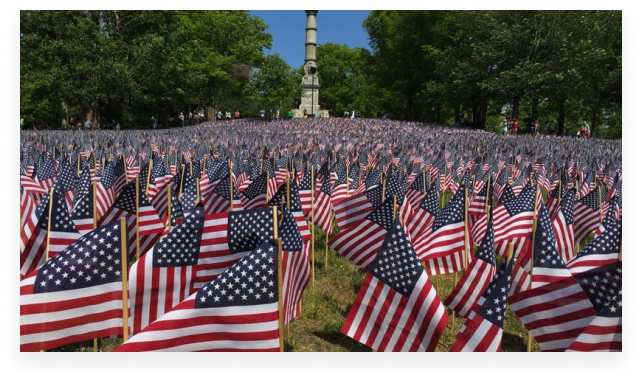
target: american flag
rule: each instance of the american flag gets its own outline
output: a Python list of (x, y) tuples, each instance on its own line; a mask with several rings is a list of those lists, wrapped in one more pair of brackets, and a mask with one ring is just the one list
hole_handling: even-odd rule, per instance
[(200, 288), (222, 273), (251, 250), (260, 244), (274, 237), (274, 219), (271, 207), (251, 210), (237, 211), (215, 214), (206, 216), (196, 277), (194, 281), (195, 288)]
[(434, 181), (428, 188), (419, 205), (414, 211), (413, 216), (407, 222), (408, 231), (413, 242), (416, 242), (417, 239), (422, 232), (431, 230), (435, 217), (440, 212), (439, 203), (439, 198), (438, 187)]
[(599, 227), (601, 220), (600, 212), (602, 204), (606, 197), (603, 193), (599, 196), (600, 188), (596, 188), (584, 197), (575, 202), (574, 211), (574, 218), (575, 240), (576, 243), (581, 243), (594, 231)]
[[(229, 211), (233, 208), (234, 211), (243, 210), (243, 205), (236, 189), (230, 179), (229, 171), (219, 179), (214, 182), (213, 186), (208, 193), (201, 196), (206, 209), (206, 214), (210, 214)], [(230, 197), (232, 197), (232, 201), (230, 201)]]
[(532, 264), (533, 268), (532, 273), (532, 288), (536, 288), (560, 280), (570, 277), (571, 274), (566, 265), (566, 263), (556, 248), (556, 241), (552, 223), (546, 209), (541, 205), (533, 242)]
[(594, 268), (614, 263), (618, 261), (621, 248), (622, 222), (621, 216), (615, 223), (609, 226), (602, 234), (598, 236), (577, 254), (574, 258), (569, 261), (567, 266), (573, 275), (590, 270)]
[(195, 208), (193, 213), (184, 218), (170, 233), (165, 236), (148, 252), (143, 255), (130, 267), (128, 288), (129, 294), (130, 318), (129, 324), (132, 334), (136, 334), (177, 305), (196, 291), (193, 285), (201, 244), (205, 215), (203, 206), (200, 204)]
[(622, 291), (620, 290), (619, 294), (612, 296), (607, 304), (599, 310), (597, 315), (572, 344), (568, 347), (567, 352), (579, 351), (583, 352), (596, 351), (622, 352)]
[[(302, 211), (302, 206), (299, 195), (298, 186), (295, 180), (289, 184), (289, 199), (288, 196), (288, 184), (282, 184), (267, 205), (280, 207), (283, 206), (287, 206), (290, 212), (293, 216), (299, 228), (303, 241), (311, 240), (312, 236), (305, 217)], [(289, 207), (288, 204), (288, 199), (289, 201)]]
[[(332, 220), (331, 182), (329, 177), (324, 177), (323, 181), (319, 184), (319, 178), (317, 178), (317, 189), (315, 190), (314, 205), (314, 220), (312, 220), (312, 213), (308, 214), (307, 217), (314, 225), (320, 228), (325, 232), (329, 234), (333, 233)], [(344, 205), (352, 198), (349, 198), (340, 204)], [(339, 222), (339, 215), (337, 215), (337, 222)]]
[(394, 221), (393, 198), (388, 198), (385, 202), (372, 210), (368, 215), (356, 222), (346, 229), (342, 231), (328, 242), (328, 246), (357, 265), (367, 270), (380, 249), (380, 245), (392, 227)]
[(20, 204), (21, 224), (21, 232), (28, 230), (25, 237), (29, 237), (33, 231), (33, 223), (29, 225), (26, 223), (33, 222), (32, 215), (36, 211), (37, 205), (33, 201), (22, 185), (21, 184), (20, 190), (21, 200)]
[[(421, 261), (426, 261), (426, 269), (431, 275), (455, 272), (464, 269), (466, 261), (470, 260), (472, 248), (472, 242), (469, 234), (467, 246), (464, 244), (465, 230), (469, 228), (464, 225), (465, 205), (465, 187), (460, 187), (459, 191), (451, 198), (443, 210), (439, 212), (434, 221), (430, 230), (423, 231), (417, 238), (413, 245)], [(469, 253), (464, 250), (466, 246)]]
[(595, 180), (595, 175), (594, 171), (590, 171), (585, 178), (582, 183), (581, 190), (580, 188), (579, 194), (580, 198), (581, 198), (587, 195), (590, 191), (594, 189), (596, 185)]
[(171, 230), (177, 226), (184, 217), (182, 206), (180, 201), (176, 195), (171, 188), (172, 187), (168, 187), (168, 193), (167, 200), (172, 202), (166, 206), (166, 210), (162, 217), (163, 224), (166, 226), (163, 232), (163, 236), (167, 235)]
[(562, 199), (565, 194), (564, 190), (566, 186), (559, 182), (552, 192), (548, 192), (548, 198), (546, 203), (546, 207), (548, 211), (550, 216), (555, 216), (558, 212), (560, 208)]
[(27, 224), (34, 229), (28, 237), (28, 230), (21, 231), (20, 274), (25, 275), (32, 271), (45, 262), (46, 258), (50, 258), (55, 256), (64, 249), (80, 237), (79, 233), (68, 212), (67, 206), (63, 194), (55, 189), (52, 189), (38, 206), (35, 212), (31, 217), (31, 222)]
[(535, 190), (532, 186), (528, 185), (521, 194), (508, 200), (502, 204), (496, 205), (493, 215), (496, 242), (506, 239), (515, 239), (519, 237), (526, 236), (531, 233), (533, 223), (535, 204)]
[(610, 303), (611, 299), (615, 296), (619, 296), (622, 286), (622, 262), (612, 264), (592, 269), (547, 285), (522, 292), (509, 297), (509, 302), (513, 310), (538, 343), (543, 351), (565, 351), (593, 321), (599, 311)]
[(426, 192), (428, 191), (426, 185), (428, 183), (425, 176), (425, 172), (421, 172), (415, 175), (414, 179), (406, 191), (405, 194), (411, 206), (416, 210), (418, 209)]
[(244, 209), (248, 210), (262, 208), (267, 207), (267, 173), (263, 173), (251, 182), (251, 184), (240, 193), (240, 198), (243, 204)]
[(414, 212), (412, 207), (405, 197), (405, 183), (401, 182), (394, 176), (390, 176), (386, 181), (385, 198), (392, 197), (396, 197), (397, 209), (401, 215), (402, 221), (406, 222), (411, 220)]
[(313, 185), (312, 176), (312, 170), (307, 170), (304, 175), (299, 186), (299, 197), (301, 201), (303, 213), (307, 216), (311, 212), (312, 202), (312, 183)]
[(71, 343), (97, 338), (123, 334), (122, 278), (121, 249), (121, 225), (119, 221), (98, 228), (81, 237), (57, 256), (52, 258), (41, 267), (26, 276), (20, 283), (20, 351), (47, 350)]
[(116, 352), (154, 351), (279, 351), (279, 310), (277, 268), (278, 245), (273, 241), (261, 243), (216, 278), (212, 280), (174, 308), (117, 348)]
[(71, 217), (80, 234), (83, 235), (94, 229), (94, 217), (95, 213), (94, 196), (94, 189), (92, 181), (91, 181), (89, 169), (85, 167), (82, 172), (77, 185), (72, 205)]
[[(124, 189), (113, 204), (101, 219), (98, 225), (100, 226), (112, 222), (125, 216), (127, 223), (127, 230), (129, 238), (129, 247), (130, 255), (135, 255), (136, 251), (136, 224), (138, 224), (139, 236), (139, 249), (140, 253), (144, 253), (149, 250), (162, 234), (164, 227), (154, 208), (146, 195), (142, 192), (138, 192), (138, 200), (136, 200), (136, 182), (132, 181)], [(136, 217), (138, 209), (138, 221)]]
[(36, 173), (35, 180), (43, 189), (48, 190), (53, 184), (56, 178), (56, 164), (54, 159), (50, 156), (44, 154), (43, 151), (41, 158), (41, 162), (37, 168), (35, 172)]
[(434, 351), (440, 337), (448, 322), (448, 315), (420, 262), (397, 217), (393, 224), (371, 265), (343, 326), (340, 332), (378, 351)]
[(471, 262), (465, 271), (461, 279), (443, 303), (463, 317), (468, 317), (475, 306), (475, 304), (491, 280), (495, 273), (495, 257), (496, 249), (494, 241), (494, 235), (492, 222), (492, 218), (488, 220), (486, 233)]
[(78, 182), (78, 175), (75, 169), (71, 168), (71, 167), (68, 163), (63, 161), (60, 167), (60, 172), (56, 179), (54, 183), (54, 187), (59, 191), (63, 192), (65, 199), (67, 207), (67, 211), (71, 211), (72, 204), (77, 182)]
[(96, 186), (96, 207), (98, 216), (102, 217), (109, 208), (114, 202), (117, 194), (116, 190), (115, 181), (116, 177), (114, 172), (116, 163), (115, 161), (111, 161), (106, 164), (103, 175)]
[(620, 200), (618, 196), (615, 195), (609, 199), (607, 212), (599, 226), (595, 232), (595, 237), (599, 236), (620, 218), (621, 214)]
[(198, 188), (199, 177), (185, 174), (185, 180), (179, 195), (183, 209), (187, 214), (194, 210), (197, 204), (200, 200), (200, 194)]
[(300, 315), (299, 301), (300, 301), (311, 275), (310, 258), (311, 243), (303, 241), (297, 222), (294, 217), (286, 207), (281, 221), (279, 224), (279, 236), (282, 240), (283, 287), (283, 297), (284, 325)]
[(508, 263), (504, 272), (492, 283), (494, 285), (486, 287), (485, 300), (481, 306), (468, 317), (457, 335), (455, 342), (449, 351), (454, 352), (499, 352), (501, 348), (503, 329), (507, 305), (507, 301), (514, 259), (513, 256)]
[(331, 195), (332, 205), (335, 206), (339, 205), (342, 201), (348, 198), (349, 194), (348, 185), (347, 170), (343, 161), (339, 161), (336, 166), (336, 173), (337, 179), (334, 181)]
[(556, 248), (562, 257), (565, 263), (575, 256), (574, 249), (574, 230), (573, 226), (574, 218), (574, 204), (577, 197), (577, 193), (575, 188), (573, 188), (566, 192), (562, 200), (559, 210), (556, 215), (549, 215), (555, 217), (552, 221), (553, 228), (556, 240), (555, 239)]

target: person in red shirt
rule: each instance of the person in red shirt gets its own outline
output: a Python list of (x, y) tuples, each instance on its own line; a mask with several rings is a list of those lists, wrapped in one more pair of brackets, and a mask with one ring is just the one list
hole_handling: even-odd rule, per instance
[(240, 118), (240, 114), (238, 109), (236, 109), (234, 113), (234, 119), (238, 119)]
[(512, 133), (516, 135), (519, 127), (519, 122), (520, 122), (518, 118), (513, 118), (512, 125)]

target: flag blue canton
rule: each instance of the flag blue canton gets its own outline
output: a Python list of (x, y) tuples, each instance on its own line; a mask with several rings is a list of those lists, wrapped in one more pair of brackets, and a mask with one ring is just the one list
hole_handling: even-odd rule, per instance
[(613, 298), (621, 298), (622, 282), (622, 261), (599, 267), (574, 275), (575, 279), (580, 285), (595, 308), (598, 313), (605, 307), (608, 306)]
[(34, 283), (34, 293), (41, 293), (71, 290), (101, 285), (121, 280), (121, 242), (120, 238), (121, 232), (120, 221), (104, 225), (90, 232), (83, 236), (56, 256), (47, 261), (39, 270)]
[(375, 207), (380, 205), (382, 203), (383, 197), (383, 184), (379, 184), (375, 186), (366, 190), (364, 193), (368, 200), (370, 201), (371, 205)]
[(433, 223), (432, 230), (434, 232), (440, 229), (444, 226), (463, 222), (465, 217), (464, 214), (464, 187), (460, 187), (456, 193), (451, 199), (442, 211), (437, 214)]
[(209, 308), (233, 306), (246, 306), (278, 302), (277, 262), (278, 248), (273, 240), (263, 243), (251, 251), (234, 265), (229, 268), (215, 279), (201, 288), (195, 295), (195, 308)]
[(519, 195), (508, 200), (504, 204), (505, 207), (510, 216), (514, 216), (518, 214), (530, 211), (533, 211), (534, 206), (535, 202), (535, 190), (530, 184), (523, 188), (523, 189)]
[(161, 238), (159, 242), (155, 245), (153, 253), (153, 266), (158, 267), (176, 267), (193, 265), (197, 265), (200, 249), (200, 245), (205, 217), (203, 204), (199, 203), (195, 208), (193, 213), (189, 215), (167, 235)]
[(297, 252), (303, 251), (303, 242), (299, 228), (295, 219), (291, 212), (286, 208), (284, 209), (283, 218), (279, 225), (279, 236), (282, 240), (282, 251)]
[(113, 205), (114, 207), (132, 214), (136, 214), (136, 187), (135, 180), (131, 180), (124, 188), (119, 196), (116, 200)]
[(424, 270), (407, 236), (404, 232), (398, 218), (395, 220), (392, 228), (388, 233), (368, 272), (398, 292), (406, 297), (410, 296), (417, 281)]
[(422, 200), (419, 207), (434, 216), (438, 215), (440, 211), (438, 196), (438, 185), (434, 182), (427, 190), (426, 194)]
[(566, 265), (556, 248), (556, 240), (549, 214), (545, 207), (541, 207), (535, 233), (533, 260), (536, 267), (545, 268), (565, 269)]
[(617, 221), (596, 238), (578, 253), (577, 258), (589, 255), (598, 254), (596, 255), (618, 253), (620, 250), (622, 230), (622, 216)]
[(229, 225), (227, 233), (229, 246), (231, 253), (235, 253), (249, 251), (256, 247), (260, 244), (274, 237), (273, 226), (274, 222), (271, 208), (263, 208), (244, 211), (235, 211), (228, 213)]
[(564, 194), (561, 204), (561, 211), (564, 217), (566, 224), (569, 225), (574, 222), (574, 203), (577, 198), (577, 191), (574, 187)]
[(393, 222), (394, 209), (393, 209), (394, 201), (392, 197), (389, 197), (381, 204), (373, 209), (365, 218), (381, 226), (388, 232), (392, 226)]
[(251, 200), (260, 195), (265, 194), (267, 187), (267, 174), (263, 173), (250, 183), (250, 185), (241, 192), (247, 197), (247, 198)]
[(488, 293), (485, 296), (485, 300), (478, 312), (482, 316), (487, 320), (493, 324), (503, 328), (507, 304), (508, 293), (510, 289), (510, 283), (514, 260), (513, 256), (508, 264), (508, 265), (504, 267), (502, 272), (497, 275), (498, 277), (493, 279), (492, 284), (487, 289)]
[(482, 241), (477, 249), (475, 253), (475, 257), (488, 263), (495, 266), (495, 261), (496, 247), (494, 241), (494, 230), (492, 214), (492, 209), (490, 215), (488, 221), (486, 232)]

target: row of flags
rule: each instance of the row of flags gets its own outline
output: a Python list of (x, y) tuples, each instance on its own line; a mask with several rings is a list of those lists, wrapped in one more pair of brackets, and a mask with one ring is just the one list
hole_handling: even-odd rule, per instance
[[(367, 165), (361, 166), (359, 154), (352, 158), (301, 154), (298, 161), (285, 150), (241, 161), (236, 157), (182, 155), (181, 163), (169, 164), (169, 156), (152, 153), (148, 159), (114, 156), (92, 177), (88, 161), (74, 165), (73, 157), (41, 155), (42, 162), (50, 162), (57, 172), (44, 194), (38, 177), (31, 177), (21, 169), (21, 285), (25, 285), (25, 296), (31, 293), (28, 284), (44, 278), (66, 282), (57, 275), (61, 272), (79, 277), (106, 278), (115, 269), (116, 245), (107, 248), (86, 243), (93, 234), (101, 245), (110, 240), (98, 234), (124, 229), (127, 259), (138, 259), (128, 272), (129, 320), (125, 327), (113, 316), (108, 330), (84, 332), (84, 338), (134, 334), (119, 350), (278, 350), (279, 322), (274, 322), (274, 287), (257, 268), (270, 269), (266, 252), (274, 252), (276, 235), (282, 239), (282, 288), (284, 324), (300, 315), (298, 303), (311, 272), (309, 264), (312, 237), (308, 224), (313, 224), (332, 236), (334, 220), (340, 229), (327, 245), (366, 270), (366, 277), (341, 332), (378, 351), (433, 351), (448, 319), (444, 304), (467, 319), (452, 350), (499, 351), (506, 301), (524, 308), (513, 308), (544, 350), (590, 350), (590, 346), (575, 343), (607, 304), (621, 303), (621, 171), (611, 182), (583, 175), (585, 168), (547, 166), (555, 174), (574, 174), (575, 182), (565, 175), (556, 180), (549, 176), (543, 163), (535, 169), (528, 156), (520, 156), (519, 167), (485, 163), (488, 158), (460, 162), (461, 172), (446, 149), (442, 150), (444, 169), (415, 160), (410, 172), (391, 161), (386, 166), (366, 155)], [(528, 315), (557, 314), (536, 309), (529, 302), (550, 295), (533, 292), (560, 286), (556, 299), (577, 298), (585, 319), (570, 331), (555, 333)], [(610, 275), (619, 274), (613, 283), (612, 291), (595, 304), (579, 278), (608, 266)], [(464, 276), (443, 303), (427, 276), (463, 271)], [(80, 340), (77, 335), (40, 341), (41, 334), (30, 334), (23, 344), (21, 314), (21, 350), (38, 350)], [(200, 324), (209, 320), (245, 334), (231, 339), (220, 333), (199, 333)], [(50, 265), (68, 255), (73, 270)], [(25, 337), (29, 328), (50, 326), (25, 317)], [(577, 254), (574, 247), (591, 236), (595, 239)], [(260, 308), (244, 309), (246, 301), (261, 301)], [(101, 251), (112, 258), (95, 266)], [(588, 184), (583, 198), (575, 186)], [(257, 332), (244, 331), (244, 319)], [(496, 271), (496, 254), (505, 258)], [(282, 211), (276, 220), (272, 213), (272, 206)], [(134, 290), (139, 286), (147, 291), (138, 296)], [(218, 303), (225, 299), (235, 304), (223, 306)], [(553, 299), (538, 304), (557, 304)], [(453, 194), (444, 206), (446, 193)], [(85, 275), (84, 266), (95, 275)]]

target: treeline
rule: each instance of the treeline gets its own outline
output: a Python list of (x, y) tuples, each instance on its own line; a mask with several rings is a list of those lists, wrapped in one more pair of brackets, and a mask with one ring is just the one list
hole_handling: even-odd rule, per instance
[(553, 121), (558, 134), (575, 133), (584, 120), (604, 137), (621, 137), (622, 79), (622, 11), (372, 11), (363, 25), (370, 38), (370, 50), (327, 44), (318, 47), (319, 74), (321, 86), (320, 99), (328, 109), (339, 110), (356, 108), (363, 116), (374, 117), (378, 111), (411, 120), (453, 124), (462, 116), (472, 116), (473, 128), (498, 128), (503, 117), (523, 119), (529, 112), (541, 125)]
[[(344, 110), (356, 109), (362, 117), (372, 118), (383, 114), (393, 118), (455, 125), (465, 116), (475, 128), (498, 129), (503, 117), (524, 119), (529, 113), (542, 127), (553, 121), (558, 134), (575, 133), (584, 120), (602, 137), (621, 138), (622, 90), (622, 11), (373, 11), (362, 23), (370, 39), (370, 50), (329, 43), (318, 46), (319, 101), (322, 107), (333, 110), (334, 116), (341, 116)], [(258, 117), (260, 109), (285, 114), (300, 101), (301, 77), (276, 54), (268, 56), (263, 52), (273, 44), (265, 22), (246, 11), (20, 11), (21, 114), (28, 125), (36, 122), (66, 128), (70, 118), (91, 121), (96, 128), (117, 120), (123, 128), (149, 125), (151, 116), (161, 117), (164, 126), (176, 125), (178, 113), (203, 109), (207, 121), (219, 111), (241, 110), (242, 117)]]
[(203, 109), (208, 119), (217, 110), (242, 109), (246, 100), (244, 93), (252, 70), (260, 66), (266, 59), (263, 49), (271, 48), (272, 36), (266, 32), (267, 26), (261, 19), (251, 16), (248, 11), (20, 11), (20, 82), (21, 112), (26, 124), (40, 123), (48, 127), (52, 121), (58, 127), (67, 128), (71, 118), (92, 121), (92, 127), (103, 127), (115, 119), (123, 128), (148, 125), (152, 116), (161, 118), (164, 126), (169, 126), (173, 117), (175, 126), (179, 113)]

